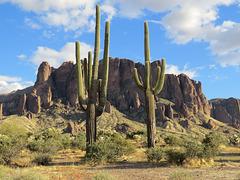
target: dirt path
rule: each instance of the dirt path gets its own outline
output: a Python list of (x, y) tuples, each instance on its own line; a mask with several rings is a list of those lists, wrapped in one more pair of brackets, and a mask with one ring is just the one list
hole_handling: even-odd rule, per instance
[(205, 168), (194, 168), (172, 167), (159, 167), (155, 165), (148, 163), (134, 163), (127, 162), (123, 163), (117, 164), (116, 165), (97, 167), (84, 169), (87, 170), (85, 171), (92, 174), (105, 173), (109, 174), (113, 176), (118, 180), (167, 180), (171, 175), (172, 174), (179, 171), (188, 172), (192, 174), (193, 178), (193, 179), (210, 180), (239, 180), (240, 178), (240, 167), (238, 166), (229, 165), (221, 166), (217, 166)]

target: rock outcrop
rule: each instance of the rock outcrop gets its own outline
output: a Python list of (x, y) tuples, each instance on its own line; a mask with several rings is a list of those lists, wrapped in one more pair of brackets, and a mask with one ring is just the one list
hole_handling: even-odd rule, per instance
[(30, 93), (27, 97), (27, 109), (31, 112), (35, 114), (37, 114), (41, 112), (41, 100), (40, 96), (37, 95), (37, 91), (35, 88), (32, 93)]
[[(0, 103), (3, 102), (3, 114), (7, 115), (14, 114), (22, 114), (29, 111), (33, 113), (39, 113), (42, 108), (47, 108), (52, 105), (52, 101), (61, 98), (66, 105), (68, 103), (73, 106), (78, 105), (77, 84), (77, 80), (76, 65), (71, 61), (65, 62), (57, 69), (50, 66), (47, 62), (43, 62), (39, 67), (37, 76), (37, 80), (33, 87), (5, 96), (0, 96)], [(209, 116), (211, 112), (211, 106), (202, 92), (202, 87), (201, 82), (197, 82), (191, 79), (187, 76), (183, 74), (177, 76), (172, 74), (167, 74), (165, 77), (165, 81), (164, 86), (159, 95), (155, 96), (156, 103), (162, 98), (168, 100), (172, 104), (156, 104), (156, 111), (157, 121), (165, 121), (167, 116), (168, 119), (172, 119), (176, 117), (190, 117), (197, 113), (201, 113)], [(144, 81), (144, 65), (127, 59), (109, 58), (109, 69), (108, 92), (107, 98), (110, 104), (122, 112), (127, 113), (139, 112), (144, 110), (144, 94), (136, 85), (133, 78), (133, 69), (137, 67), (140, 81)], [(153, 77), (153, 84), (155, 84), (155, 75), (157, 71), (157, 66), (161, 65), (161, 61), (155, 61), (151, 63), (151, 70)], [(216, 109), (218, 105), (214, 105), (214, 113), (217, 118), (220, 112)], [(99, 78), (101, 78), (102, 65), (102, 61), (100, 61), (99, 74)], [(26, 102), (23, 96), (23, 94), (26, 94)], [(33, 89), (37, 89), (35, 93), (33, 93)], [(227, 109), (226, 111), (231, 114)]]
[(85, 129), (84, 128), (80, 128), (77, 124), (76, 122), (69, 122), (66, 129), (64, 131), (65, 133), (69, 133), (73, 136), (75, 136), (81, 131), (85, 131)]
[(211, 117), (218, 120), (222, 122), (230, 125), (236, 128), (240, 128), (240, 120), (238, 114), (237, 102), (236, 101), (234, 98), (231, 98), (227, 99), (214, 99), (210, 101), (212, 105), (211, 113)]
[(215, 122), (211, 119), (209, 119), (208, 123), (204, 126), (207, 126), (205, 127), (211, 130), (217, 130), (218, 128), (218, 127)]
[(20, 97), (20, 100), (17, 107), (17, 113), (18, 115), (22, 115), (26, 113), (26, 104), (27, 98), (26, 94), (22, 94)]

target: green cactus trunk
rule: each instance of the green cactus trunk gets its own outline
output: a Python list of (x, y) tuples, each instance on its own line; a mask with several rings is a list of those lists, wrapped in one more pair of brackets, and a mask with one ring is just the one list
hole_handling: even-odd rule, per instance
[[(100, 46), (100, 13), (99, 4), (96, 7), (96, 27), (95, 37), (94, 60), (92, 66), (92, 54), (90, 51), (88, 55), (88, 60), (84, 58), (84, 70), (85, 86), (88, 93), (88, 101), (86, 106), (85, 104), (83, 86), (82, 71), (81, 67), (80, 54), (80, 46), (78, 40), (76, 43), (76, 54), (78, 74), (78, 89), (79, 103), (83, 110), (86, 111), (86, 140), (87, 146), (91, 146), (96, 140), (97, 129), (96, 124), (96, 118), (102, 114), (104, 110), (106, 102), (107, 96), (107, 91), (109, 64), (109, 38), (110, 26), (108, 21), (106, 22), (105, 27), (105, 36), (104, 49), (103, 68), (102, 79), (98, 79), (99, 58)], [(98, 93), (99, 95), (99, 105), (97, 103)]]
[(136, 84), (140, 89), (144, 91), (145, 99), (146, 120), (147, 128), (147, 133), (148, 147), (155, 147), (156, 131), (155, 108), (154, 94), (155, 95), (157, 95), (162, 90), (164, 82), (165, 72), (165, 59), (162, 59), (162, 63), (161, 67), (157, 67), (157, 76), (156, 85), (152, 88), (151, 70), (150, 57), (149, 38), (149, 34), (148, 25), (146, 21), (144, 24), (144, 29), (145, 33), (144, 38), (145, 58), (145, 72), (144, 85), (140, 82), (136, 68), (134, 68), (134, 79), (136, 83)]
[(154, 95), (151, 90), (146, 90), (145, 93), (145, 106), (146, 114), (147, 132), (147, 137), (148, 147), (153, 147), (155, 146), (156, 132), (156, 125), (155, 114), (154, 99)]

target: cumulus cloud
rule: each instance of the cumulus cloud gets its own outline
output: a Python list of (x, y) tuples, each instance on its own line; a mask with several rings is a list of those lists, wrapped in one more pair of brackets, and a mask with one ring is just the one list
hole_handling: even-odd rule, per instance
[[(96, 0), (60, 0), (0, 0), (0, 3), (10, 2), (17, 5), (22, 9), (26, 11), (30, 11), (35, 13), (37, 17), (32, 17), (40, 22), (36, 22), (29, 18), (26, 18), (25, 23), (26, 23), (33, 28), (40, 28), (39, 23), (46, 24), (50, 27), (61, 27), (66, 31), (74, 30), (76, 32), (76, 36), (81, 34), (83, 32), (93, 32), (94, 28), (95, 5), (99, 3), (101, 7), (101, 12), (106, 14), (108, 21), (117, 16), (128, 18), (137, 18), (145, 16), (147, 11), (154, 12), (156, 18), (150, 21), (161, 24), (164, 28), (168, 37), (171, 38), (173, 43), (180, 44), (185, 44), (191, 41), (201, 42), (201, 41), (209, 43), (209, 48), (214, 56), (216, 54), (216, 61), (223, 66), (231, 65), (235, 66), (240, 64), (238, 59), (240, 59), (239, 53), (240, 49), (239, 41), (240, 39), (240, 23), (230, 21), (230, 19), (225, 21), (220, 25), (216, 25), (216, 20), (218, 20), (220, 15), (219, 10), (219, 6), (239, 5), (239, 0), (180, 0), (130, 0), (102, 0), (104, 1)], [(41, 49), (40, 47), (39, 51), (51, 51), (48, 49)], [(224, 58), (228, 56), (232, 58), (231, 60)]]
[[(36, 51), (33, 54), (32, 58), (29, 59), (29, 62), (30, 61), (38, 66), (44, 61), (50, 62), (49, 63), (50, 65), (54, 67), (58, 67), (65, 61), (75, 61), (75, 43), (73, 42), (69, 42), (60, 49), (60, 51), (54, 50), (56, 49), (51, 49), (47, 47), (38, 47)], [(80, 41), (80, 46), (81, 58), (83, 58), (87, 57), (88, 51), (93, 51), (93, 47), (85, 43), (81, 42)]]
[(186, 75), (190, 77), (188, 78), (193, 78), (198, 76), (197, 71), (196, 73), (196, 69), (189, 69), (189, 65), (188, 63), (184, 66), (183, 70), (180, 70), (178, 66), (172, 65), (168, 65), (167, 63), (166, 68), (166, 74), (173, 74), (178, 75), (182, 73), (186, 74)]
[(29, 81), (23, 81), (22, 78), (18, 77), (14, 77), (4, 76), (0, 75), (0, 94), (4, 94), (9, 93), (13, 91), (20, 90), (18, 89), (23, 89), (29, 86), (33, 85), (33, 82)]

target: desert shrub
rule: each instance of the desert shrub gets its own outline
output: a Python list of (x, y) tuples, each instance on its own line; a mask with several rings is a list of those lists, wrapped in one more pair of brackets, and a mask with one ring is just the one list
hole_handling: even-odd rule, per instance
[(180, 165), (184, 163), (182, 162), (186, 159), (185, 152), (185, 151), (181, 149), (182, 150), (178, 149), (169, 149), (165, 151), (166, 155), (167, 161), (169, 164)]
[(45, 165), (49, 164), (52, 160), (52, 158), (50, 154), (46, 153), (39, 153), (38, 155), (37, 153), (32, 161), (32, 163), (39, 165)]
[(167, 145), (172, 146), (176, 146), (183, 145), (183, 143), (184, 143), (182, 139), (176, 136), (170, 135), (169, 135), (165, 137), (164, 140)]
[(86, 151), (85, 160), (91, 162), (99, 164), (103, 164), (107, 162), (114, 162), (116, 161), (118, 157), (122, 156), (124, 154), (130, 154), (134, 152), (135, 148), (131, 141), (127, 140), (120, 135), (119, 133), (112, 131), (100, 131), (98, 137), (98, 141), (91, 146), (87, 146)]
[(147, 156), (148, 161), (151, 162), (160, 162), (160, 161), (163, 157), (163, 152), (162, 148), (158, 147), (151, 147), (153, 148), (148, 148), (145, 152), (145, 153)]
[(0, 134), (0, 164), (4, 164), (8, 165), (11, 164), (12, 160), (18, 156), (24, 148), (26, 143), (26, 139), (22, 137), (14, 136), (9, 137), (6, 135), (4, 135)]
[(95, 175), (93, 178), (93, 180), (115, 180), (117, 179), (108, 174), (98, 173), (100, 174)]
[(73, 140), (72, 140), (71, 145), (74, 149), (75, 148), (82, 150), (86, 150), (86, 136), (84, 132), (79, 132)]
[(221, 135), (215, 132), (210, 132), (209, 134), (205, 135), (205, 137), (202, 142), (203, 146), (203, 156), (208, 159), (215, 157), (216, 155), (220, 153), (221, 149), (220, 148), (220, 144), (224, 143), (223, 142), (223, 139)]
[(186, 158), (192, 159), (196, 159), (204, 157), (203, 156), (203, 150), (204, 146), (199, 142), (196, 140), (190, 140), (192, 141), (188, 141), (185, 146), (186, 150), (185, 154)]
[(136, 135), (145, 136), (146, 137), (147, 136), (147, 132), (142, 130), (138, 130), (138, 131), (131, 132), (130, 134), (127, 134), (126, 138), (129, 139), (134, 139), (135, 134)]
[(191, 173), (187, 171), (178, 171), (174, 172), (170, 175), (169, 180), (193, 180), (193, 177)]
[(42, 139), (46, 140), (51, 138), (54, 139), (59, 139), (59, 138), (61, 134), (62, 133), (58, 130), (54, 128), (50, 128), (46, 130), (41, 134), (42, 138)]
[(36, 139), (32, 140), (28, 143), (27, 147), (30, 151), (39, 153), (43, 153), (56, 154), (58, 150), (60, 150), (62, 147), (61, 142), (52, 138), (45, 140), (41, 139), (37, 139), (36, 141)]
[(72, 147), (72, 145), (73, 137), (71, 137), (68, 135), (61, 135), (61, 137), (59, 141), (60, 141), (61, 147), (63, 149), (67, 149)]
[(16, 123), (12, 122), (6, 122), (2, 124), (0, 128), (0, 134), (5, 135), (9, 137), (25, 137), (25, 139), (28, 135), (29, 131), (27, 129), (17, 122)]

